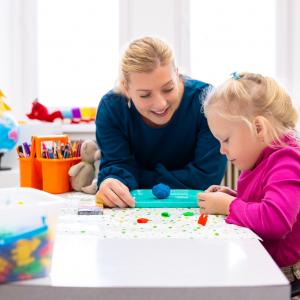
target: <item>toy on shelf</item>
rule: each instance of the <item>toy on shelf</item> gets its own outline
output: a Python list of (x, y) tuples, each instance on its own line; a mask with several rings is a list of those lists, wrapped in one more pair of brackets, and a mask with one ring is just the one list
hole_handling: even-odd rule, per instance
[(59, 111), (55, 111), (51, 113), (49, 113), (47, 107), (40, 103), (37, 98), (34, 101), (33, 100), (31, 112), (28, 114), (26, 114), (28, 118), (32, 119), (36, 119), (41, 121), (52, 122), (56, 119), (63, 119), (63, 116), (61, 112)]
[(80, 108), (78, 107), (74, 107), (76, 108), (71, 108), (67, 110), (66, 109), (62, 110), (62, 114), (64, 119), (64, 121), (71, 123), (71, 124), (86, 123), (94, 122), (96, 117), (96, 107), (84, 107)]
[(6, 99), (4, 92), (3, 94), (2, 90), (0, 90), (0, 113), (2, 113), (6, 111), (10, 111), (11, 109), (9, 105), (5, 102), (5, 97)]
[(17, 143), (19, 136), (19, 130), (18, 123), (10, 112), (11, 108), (6, 103), (6, 98), (3, 92), (0, 89), (0, 171), (3, 170), (8, 170), (11, 168), (5, 167), (1, 167), (1, 160), (4, 154), (5, 153), (14, 149)]
[(50, 113), (49, 112), (47, 107), (39, 102), (37, 98), (33, 102), (31, 112), (27, 114), (28, 118), (32, 119), (36, 119), (41, 121), (52, 122), (56, 119), (60, 119), (67, 123), (76, 124), (83, 123), (87, 123), (95, 121), (96, 113), (96, 107), (83, 107), (81, 108), (77, 107), (59, 110), (56, 110)]

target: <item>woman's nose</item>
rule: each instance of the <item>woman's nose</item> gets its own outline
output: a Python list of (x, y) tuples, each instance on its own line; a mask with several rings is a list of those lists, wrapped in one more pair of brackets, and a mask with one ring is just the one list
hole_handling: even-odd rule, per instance
[(155, 102), (154, 107), (155, 105), (156, 110), (162, 110), (166, 107), (167, 101), (163, 95), (158, 95)]
[(226, 155), (227, 151), (225, 147), (223, 147), (225, 146), (221, 144), (220, 147), (220, 152), (222, 155)]

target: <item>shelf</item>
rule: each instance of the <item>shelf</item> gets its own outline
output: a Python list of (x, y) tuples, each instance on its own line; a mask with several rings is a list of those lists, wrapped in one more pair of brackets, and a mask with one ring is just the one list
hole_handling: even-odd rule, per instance
[(62, 125), (62, 129), (63, 133), (67, 133), (65, 134), (72, 133), (95, 133), (95, 128), (96, 130), (95, 123), (91, 123), (89, 124), (64, 124)]

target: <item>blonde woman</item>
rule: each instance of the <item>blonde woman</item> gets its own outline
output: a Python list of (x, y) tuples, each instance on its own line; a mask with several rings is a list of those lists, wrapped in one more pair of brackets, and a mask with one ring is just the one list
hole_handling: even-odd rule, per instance
[(151, 188), (158, 183), (163, 183), (178, 189), (205, 189), (212, 184), (220, 182), (223, 176), (226, 162), (225, 156), (219, 154), (219, 143), (210, 132), (202, 108), (202, 102), (210, 88), (209, 84), (181, 76), (176, 68), (173, 53), (169, 46), (160, 39), (146, 37), (134, 41), (128, 46), (122, 58), (120, 66), (120, 78), (118, 87), (104, 95), (99, 105), (96, 121), (96, 138), (102, 152), (102, 157), (98, 179), (99, 190), (96, 197), (109, 207), (126, 207), (135, 205), (129, 191), (138, 188)]

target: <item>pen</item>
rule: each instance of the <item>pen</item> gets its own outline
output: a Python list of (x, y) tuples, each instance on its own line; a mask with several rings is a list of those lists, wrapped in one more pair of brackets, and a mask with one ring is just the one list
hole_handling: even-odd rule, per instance
[(25, 142), (24, 141), (23, 146), (25, 154), (25, 157), (30, 157), (30, 150), (29, 145)]

